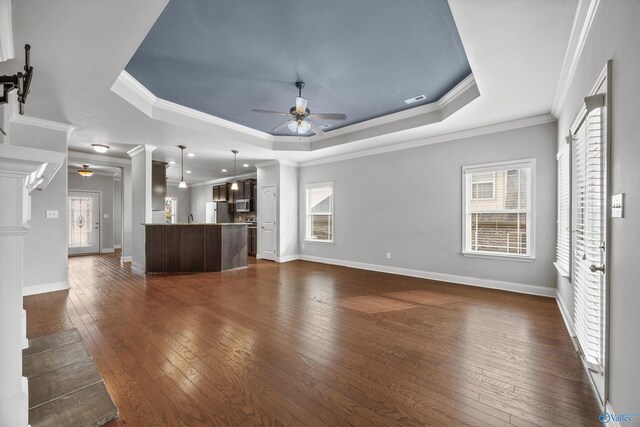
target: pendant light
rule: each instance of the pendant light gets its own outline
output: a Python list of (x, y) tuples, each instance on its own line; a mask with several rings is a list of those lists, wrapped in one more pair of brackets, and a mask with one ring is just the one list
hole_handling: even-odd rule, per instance
[(177, 146), (181, 149), (181, 179), (178, 187), (181, 188), (187, 188), (187, 184), (184, 180), (184, 149), (186, 149), (186, 146), (182, 145)]
[(87, 168), (89, 168), (89, 165), (85, 164), (83, 164), (83, 169), (77, 171), (82, 176), (86, 178), (90, 177), (95, 173)]
[(236, 176), (236, 169), (237, 157), (238, 151), (236, 150), (231, 150), (234, 155), (234, 180), (231, 187), (231, 190), (235, 191), (238, 190), (238, 186)]

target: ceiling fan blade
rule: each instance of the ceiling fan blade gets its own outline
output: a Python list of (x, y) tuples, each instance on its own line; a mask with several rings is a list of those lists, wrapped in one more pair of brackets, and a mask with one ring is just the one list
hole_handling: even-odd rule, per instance
[(296, 101), (295, 106), (296, 112), (300, 114), (304, 114), (306, 111), (308, 100), (302, 97), (296, 97)]
[(306, 121), (310, 124), (312, 132), (316, 134), (317, 135), (321, 135), (325, 133), (322, 129), (317, 126), (316, 124), (309, 120)]
[(251, 111), (259, 113), (273, 114), (276, 115), (289, 116), (290, 114), (291, 113), (279, 112), (270, 110), (256, 109), (252, 109)]
[(288, 124), (293, 120), (288, 120), (283, 123), (279, 125), (272, 129), (272, 132), (278, 132), (284, 129), (285, 128), (287, 128)]
[(344, 114), (334, 113), (311, 113), (310, 117), (319, 119), (328, 120), (346, 120), (347, 118), (348, 117)]

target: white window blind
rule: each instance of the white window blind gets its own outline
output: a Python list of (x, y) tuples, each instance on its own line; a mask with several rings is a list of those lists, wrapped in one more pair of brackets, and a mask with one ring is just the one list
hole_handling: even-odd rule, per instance
[(305, 186), (306, 198), (306, 240), (332, 242), (333, 240), (333, 183), (324, 183), (322, 184), (314, 184)]
[(532, 209), (531, 193), (533, 161), (516, 161), (490, 165), (467, 166), (463, 168), (464, 196), (464, 207), (463, 254), (478, 255), (493, 255), (525, 258), (533, 256), (531, 241)]
[(604, 283), (603, 276), (599, 271), (593, 272), (588, 268), (592, 265), (599, 266), (604, 263), (604, 253), (601, 247), (603, 243), (606, 214), (605, 209), (604, 147), (602, 135), (602, 108), (597, 108), (589, 112), (574, 136), (575, 141), (573, 153), (574, 179), (573, 187), (574, 195), (573, 215), (574, 241), (573, 255), (574, 269), (573, 279), (574, 287), (574, 311), (576, 335), (587, 364), (595, 368), (603, 366), (604, 325), (603, 312), (605, 293), (603, 289)]
[(557, 222), (556, 259), (554, 264), (561, 275), (565, 277), (570, 277), (571, 260), (571, 193), (571, 177), (570, 160), (571, 148), (570, 143), (565, 143), (557, 154), (558, 185), (557, 192), (558, 201)]

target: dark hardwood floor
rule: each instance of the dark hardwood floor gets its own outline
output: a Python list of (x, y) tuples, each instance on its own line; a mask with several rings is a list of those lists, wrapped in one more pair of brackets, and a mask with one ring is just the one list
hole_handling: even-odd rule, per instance
[(29, 338), (77, 326), (121, 415), (108, 426), (283, 425), (377, 425), (562, 426), (599, 425), (597, 405), (554, 300), (550, 299), (299, 261), (283, 264), (255, 261), (245, 270), (184, 275), (137, 275), (120, 266), (117, 254), (70, 258), (70, 290), (25, 298)]

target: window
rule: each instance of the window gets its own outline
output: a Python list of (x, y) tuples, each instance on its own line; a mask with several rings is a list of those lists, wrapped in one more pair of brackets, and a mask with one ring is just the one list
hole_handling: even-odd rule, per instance
[(306, 199), (306, 240), (312, 241), (333, 242), (333, 183), (322, 183), (322, 184), (305, 185)]
[[(570, 277), (571, 237), (570, 227), (571, 225), (571, 197), (571, 189), (570, 156), (571, 158), (570, 143), (565, 143), (557, 154), (558, 182), (557, 195), (558, 199), (557, 222), (556, 259), (554, 264), (560, 274), (565, 277)], [(571, 136), (567, 139), (571, 142)]]
[(477, 173), (472, 175), (472, 200), (491, 199), (495, 199), (495, 179), (496, 175), (495, 172), (489, 172), (487, 173)]
[(177, 223), (177, 197), (165, 197), (165, 213), (166, 223), (173, 224)]
[(474, 256), (495, 256), (519, 259), (533, 259), (534, 255), (532, 237), (533, 231), (532, 205), (534, 165), (535, 160), (516, 161), (463, 167), (464, 209), (463, 254)]

